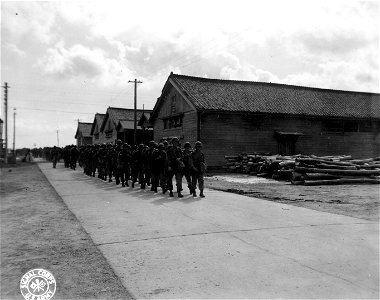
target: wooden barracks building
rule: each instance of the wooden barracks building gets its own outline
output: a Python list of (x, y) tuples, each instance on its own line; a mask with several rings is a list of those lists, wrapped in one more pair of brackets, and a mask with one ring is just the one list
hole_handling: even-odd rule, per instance
[[(118, 139), (131, 145), (134, 145), (134, 109), (130, 109), (113, 107), (108, 107), (108, 108), (105, 114), (96, 113), (92, 123), (79, 123), (75, 137), (77, 140), (77, 145), (91, 144), (114, 143)], [(136, 137), (137, 143), (146, 143), (153, 139), (153, 129), (147, 121), (150, 117), (151, 110), (145, 110), (137, 109)], [(86, 140), (83, 142), (84, 136)]]
[(150, 121), (154, 130), (154, 138), (157, 142), (160, 138), (176, 136), (183, 142), (188, 141), (193, 144), (198, 140), (202, 141), (205, 154), (209, 166), (221, 166), (225, 163), (224, 156), (238, 154), (242, 152), (268, 152), (285, 155), (298, 154), (332, 155), (349, 154), (355, 157), (373, 157), (380, 156), (380, 95), (376, 93), (369, 93), (313, 88), (281, 84), (241, 81), (211, 79), (179, 75), (171, 73), (166, 82), (151, 114)]

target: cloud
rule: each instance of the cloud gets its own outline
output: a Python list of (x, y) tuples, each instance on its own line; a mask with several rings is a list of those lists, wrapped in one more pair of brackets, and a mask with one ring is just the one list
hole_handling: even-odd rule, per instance
[(110, 58), (101, 48), (89, 48), (79, 44), (77, 44), (69, 48), (65, 47), (63, 42), (59, 42), (53, 47), (48, 49), (46, 55), (40, 59), (35, 66), (41, 70), (45, 76), (52, 76), (62, 80), (69, 80), (73, 81), (84, 78), (101, 83), (104, 85), (117, 85), (120, 81), (124, 81), (125, 84), (126, 77), (131, 75), (130, 71), (123, 67), (122, 63), (114, 58)]
[(4, 46), (4, 48), (12, 53), (18, 55), (16, 56), (20, 56), (20, 57), (25, 55), (25, 51), (19, 49), (17, 45), (9, 43), (6, 43)]

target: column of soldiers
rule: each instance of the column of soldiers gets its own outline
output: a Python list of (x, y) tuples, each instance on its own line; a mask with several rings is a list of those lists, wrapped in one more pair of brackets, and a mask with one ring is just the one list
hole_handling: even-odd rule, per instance
[(190, 194), (197, 196), (196, 191), (197, 185), (199, 190), (199, 196), (204, 198), (204, 174), (206, 170), (205, 156), (202, 151), (202, 143), (198, 140), (192, 149), (191, 144), (187, 141), (182, 149), (178, 138), (173, 138), (169, 140), (161, 140), (159, 144), (154, 141), (149, 142), (148, 145), (141, 144), (132, 147), (126, 143), (123, 144), (121, 140), (117, 140), (115, 144), (100, 144), (80, 146), (79, 149), (73, 145), (65, 147), (62, 152), (62, 156), (66, 168), (71, 168), (75, 170), (77, 159), (84, 173), (89, 176), (95, 177), (97, 172), (97, 177), (104, 181), (113, 182), (124, 187), (128, 187), (130, 182), (133, 189), (138, 183), (141, 189), (145, 189), (149, 186), (151, 191), (157, 193), (160, 187), (163, 194), (169, 192), (169, 197), (174, 197), (174, 192), (173, 179), (175, 178), (177, 197), (183, 198), (183, 179), (185, 177)]

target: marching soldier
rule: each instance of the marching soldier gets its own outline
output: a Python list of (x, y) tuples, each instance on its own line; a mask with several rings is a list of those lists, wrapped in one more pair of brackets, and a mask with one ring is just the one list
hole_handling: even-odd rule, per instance
[(129, 186), (128, 182), (129, 178), (129, 166), (131, 154), (130, 152), (130, 148), (129, 144), (125, 143), (121, 148), (122, 149), (118, 152), (117, 163), (118, 175), (120, 176), (120, 180), (122, 184), (123, 187), (127, 186), (128, 187)]
[(174, 175), (176, 180), (177, 193), (179, 198), (181, 198), (184, 196), (181, 194), (182, 188), (182, 178), (183, 174), (182, 173), (185, 166), (183, 162), (183, 156), (182, 151), (179, 145), (179, 139), (175, 137), (171, 140), (172, 145), (168, 148), (167, 152), (168, 166), (168, 173), (167, 182), (171, 197), (173, 197), (173, 188), (172, 179)]
[(58, 150), (56, 146), (55, 145), (51, 151), (51, 156), (53, 164), (53, 168), (56, 168), (57, 160), (58, 162)]
[(190, 167), (192, 171), (192, 180), (193, 196), (196, 197), (196, 191), (197, 181), (198, 183), (198, 187), (200, 191), (200, 197), (205, 197), (204, 192), (203, 194), (204, 186), (204, 174), (206, 170), (206, 168), (205, 157), (202, 151), (202, 144), (199, 140), (195, 144), (195, 149), (196, 150), (191, 153), (189, 163), (190, 161)]
[(191, 176), (190, 161), (190, 157), (192, 152), (191, 145), (188, 141), (184, 144), (183, 157), (183, 161), (185, 166), (183, 172), (183, 174), (186, 179), (190, 193), (191, 194), (193, 194), (192, 180)]
[(160, 175), (161, 171), (165, 169), (166, 155), (166, 154), (162, 149), (164, 148), (163, 144), (157, 145), (159, 144), (155, 143), (153, 145), (153, 150), (151, 156), (151, 182), (152, 184), (151, 191), (158, 192), (158, 187), (160, 184), (160, 180), (161, 176)]
[(79, 152), (76, 146), (72, 145), (70, 151), (70, 168), (74, 170), (76, 169), (76, 165), (78, 158)]
[(108, 182), (112, 182), (113, 171), (113, 167), (114, 161), (113, 163), (114, 157), (114, 150), (112, 144), (108, 144), (107, 146), (107, 150), (105, 158), (106, 164), (106, 181), (108, 175)]
[[(92, 177), (95, 177), (96, 170), (98, 169), (98, 156), (99, 144), (95, 144), (90, 154), (91, 158), (91, 163), (92, 167), (91, 172)], [(99, 171), (98, 172), (99, 174)]]

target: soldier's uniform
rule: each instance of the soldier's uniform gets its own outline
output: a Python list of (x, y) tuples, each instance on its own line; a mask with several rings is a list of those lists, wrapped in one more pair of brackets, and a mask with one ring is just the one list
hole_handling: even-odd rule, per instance
[(123, 187), (125, 186), (129, 186), (128, 182), (129, 178), (129, 167), (131, 155), (130, 151), (130, 147), (126, 142), (121, 148), (121, 149), (118, 153), (117, 160), (117, 164), (118, 174)]
[(100, 149), (98, 151), (98, 177), (103, 180), (105, 181), (107, 176), (106, 173), (106, 155), (107, 153), (106, 144), (102, 144), (100, 147)]
[(134, 187), (135, 182), (139, 181), (139, 182), (142, 186), (144, 179), (143, 175), (142, 156), (142, 152), (144, 148), (144, 144), (140, 144), (137, 148), (136, 146), (135, 149), (132, 154), (131, 162), (132, 164), (131, 168), (132, 178), (132, 187)]
[(112, 182), (113, 171), (114, 161), (114, 153), (115, 151), (111, 143), (107, 145), (107, 150), (105, 158), (106, 158), (106, 180), (108, 175), (108, 182)]
[(98, 155), (99, 145), (97, 144), (95, 144), (90, 154), (91, 160), (91, 164), (92, 168), (91, 169), (91, 173), (92, 177), (95, 177), (96, 171), (98, 167)]
[(182, 150), (179, 146), (179, 142), (178, 138), (172, 138), (172, 145), (168, 147), (167, 153), (168, 167), (167, 182), (171, 198), (173, 195), (173, 191), (172, 193), (173, 188), (172, 179), (175, 175), (178, 197), (181, 198), (184, 196), (181, 194), (182, 188), (182, 180), (183, 174), (182, 174), (184, 167)]
[[(154, 143), (152, 152), (151, 157), (151, 173), (152, 177), (151, 178), (152, 186), (151, 190), (155, 192), (159, 191), (157, 189), (160, 184), (160, 180), (161, 176), (160, 175), (161, 171), (165, 169), (166, 157), (166, 153), (161, 149), (165, 148), (163, 144), (158, 145), (157, 143)], [(162, 186), (162, 182), (161, 184), (161, 188)], [(161, 148), (160, 150), (159, 147)]]
[(72, 145), (72, 146), (70, 150), (70, 168), (74, 170), (76, 169), (76, 165), (78, 158), (79, 152), (76, 146)]
[(192, 152), (191, 145), (188, 141), (184, 144), (183, 157), (183, 161), (185, 166), (183, 170), (183, 174), (186, 179), (190, 193), (191, 194), (193, 194), (192, 180), (191, 175), (190, 161), (190, 157)]
[(203, 192), (204, 188), (204, 174), (206, 170), (205, 156), (201, 150), (202, 148), (202, 144), (199, 140), (195, 144), (195, 149), (190, 156), (190, 167), (192, 171), (192, 181), (193, 195), (195, 198), (196, 194), (196, 189), (197, 183), (198, 181), (198, 185), (200, 192), (200, 197), (205, 197)]
[(53, 168), (56, 168), (56, 166), (58, 159), (58, 150), (56, 146), (55, 145), (51, 151), (51, 156), (53, 164)]

